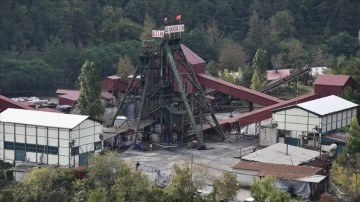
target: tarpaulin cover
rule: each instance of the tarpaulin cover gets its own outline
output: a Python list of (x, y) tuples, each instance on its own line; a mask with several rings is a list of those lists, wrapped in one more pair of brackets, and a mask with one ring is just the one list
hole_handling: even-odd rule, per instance
[(297, 195), (297, 196), (301, 196), (304, 200), (305, 199), (309, 198), (311, 193), (310, 186), (308, 182), (295, 181), (283, 179), (278, 179), (277, 181), (277, 185), (278, 189), (280, 189), (284, 191), (288, 191), (288, 190), (292, 189), (293, 193)]

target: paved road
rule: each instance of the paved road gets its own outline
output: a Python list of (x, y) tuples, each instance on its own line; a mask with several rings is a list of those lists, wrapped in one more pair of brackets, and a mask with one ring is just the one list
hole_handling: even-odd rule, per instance
[[(233, 157), (239, 157), (241, 148), (243, 155), (251, 152), (254, 146), (258, 145), (258, 139), (255, 137), (247, 137), (236, 140), (238, 138), (229, 138), (228, 142), (217, 143), (211, 142), (206, 142), (207, 150), (195, 150), (182, 147), (183, 148), (174, 148), (166, 150), (162, 149), (155, 149), (152, 151), (145, 151), (129, 150), (119, 154), (122, 159), (132, 161), (135, 165), (138, 161), (140, 165), (139, 169), (148, 175), (151, 180), (160, 180), (165, 183), (171, 175), (172, 171), (172, 166), (176, 163), (182, 163), (186, 161), (191, 161), (191, 157), (192, 155), (194, 164), (200, 164), (208, 168), (211, 173), (215, 175), (219, 175), (224, 171), (232, 171), (231, 167), (237, 163), (239, 159)], [(238, 201), (243, 201), (250, 196), (250, 191), (241, 188), (238, 195)], [(160, 173), (156, 171), (160, 169)]]

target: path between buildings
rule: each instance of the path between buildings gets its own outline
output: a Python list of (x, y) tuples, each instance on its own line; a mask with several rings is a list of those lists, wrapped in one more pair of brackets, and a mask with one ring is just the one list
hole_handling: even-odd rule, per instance
[[(193, 156), (193, 164), (202, 165), (207, 168), (213, 174), (218, 176), (222, 174), (223, 171), (228, 171), (232, 172), (232, 166), (236, 164), (239, 160), (239, 158), (233, 158), (240, 156), (240, 149), (243, 156), (244, 155), (251, 152), (253, 147), (258, 145), (258, 137), (246, 137), (236, 140), (235, 138), (233, 142), (222, 142), (218, 143), (210, 142), (206, 142), (207, 150), (195, 150), (184, 147), (178, 148), (173, 148), (169, 150), (165, 150), (155, 149), (151, 151), (146, 151), (128, 150), (119, 154), (121, 158), (134, 163), (134, 165), (138, 162), (140, 163), (139, 170), (141, 170), (148, 175), (150, 180), (160, 185), (165, 185), (170, 181), (172, 170), (172, 166), (176, 163), (181, 164), (187, 161), (191, 162), (191, 156)], [(250, 196), (250, 191), (243, 189), (241, 189), (238, 194), (237, 201), (243, 201)], [(209, 190), (209, 187), (205, 188)]]

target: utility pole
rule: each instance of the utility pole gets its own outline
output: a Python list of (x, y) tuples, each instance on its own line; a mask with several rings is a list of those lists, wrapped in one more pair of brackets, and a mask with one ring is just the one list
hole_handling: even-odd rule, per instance
[(356, 201), (359, 202), (359, 197), (358, 182), (358, 176), (359, 170), (357, 170), (355, 171), (356, 185), (355, 183), (356, 189), (356, 194), (357, 192), (356, 197)]
[(193, 190), (193, 181), (192, 176), (193, 178), (192, 174), (193, 162), (193, 153), (191, 156), (191, 171), (190, 169), (191, 175), (191, 180), (190, 178), (191, 182), (191, 202), (193, 202), (193, 193), (194, 195)]

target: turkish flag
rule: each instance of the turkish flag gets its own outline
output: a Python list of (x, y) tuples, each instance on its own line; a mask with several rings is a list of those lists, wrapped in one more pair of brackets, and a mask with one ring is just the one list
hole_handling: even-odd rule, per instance
[(181, 21), (181, 14), (177, 14), (179, 15), (176, 15), (175, 19), (177, 20), (175, 21)]

